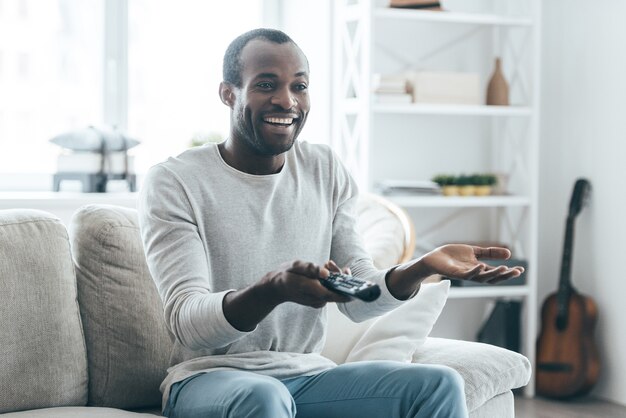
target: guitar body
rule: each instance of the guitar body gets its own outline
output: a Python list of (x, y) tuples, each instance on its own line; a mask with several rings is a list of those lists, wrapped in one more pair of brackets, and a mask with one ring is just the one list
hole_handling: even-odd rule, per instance
[(584, 179), (577, 179), (571, 199), (567, 220), (559, 284), (558, 290), (547, 297), (542, 307), (541, 318), (541, 331), (537, 341), (536, 370), (536, 392), (540, 395), (555, 398), (565, 398), (579, 396), (589, 392), (599, 377), (600, 367), (598, 352), (593, 340), (594, 329), (597, 319), (597, 307), (592, 299), (578, 293), (571, 283), (571, 264), (574, 235), (574, 220), (581, 210), (590, 190), (590, 183)]
[(599, 376), (600, 364), (598, 353), (593, 340), (593, 335), (597, 317), (597, 308), (593, 300), (576, 292), (572, 292), (569, 298), (567, 325), (561, 330), (557, 325), (558, 307), (557, 294), (553, 293), (547, 298), (542, 307), (542, 328), (537, 344), (536, 390), (539, 395), (555, 398), (565, 398), (582, 395), (588, 392), (596, 382)]

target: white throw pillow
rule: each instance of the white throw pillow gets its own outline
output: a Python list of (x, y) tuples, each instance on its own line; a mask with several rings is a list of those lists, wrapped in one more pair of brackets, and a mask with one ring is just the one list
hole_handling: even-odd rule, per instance
[(436, 283), (423, 284), (417, 295), (398, 308), (380, 317), (371, 325), (354, 346), (347, 357), (346, 363), (359, 361), (380, 360), (390, 360), (410, 363), (413, 355), (417, 348), (424, 344), (444, 306), (449, 292), (450, 284), (449, 279)]

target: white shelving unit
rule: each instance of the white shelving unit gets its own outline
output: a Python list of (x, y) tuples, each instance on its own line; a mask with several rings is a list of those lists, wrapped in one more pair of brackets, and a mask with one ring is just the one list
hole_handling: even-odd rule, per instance
[[(475, 0), (455, 3), (472, 6), (474, 10), (440, 12), (389, 8), (387, 0), (338, 0), (334, 2), (333, 99), (333, 144), (363, 190), (375, 190), (377, 183), (384, 180), (426, 180), (437, 174), (496, 171), (508, 178), (507, 194), (487, 197), (387, 196), (406, 210), (416, 222), (417, 251), (427, 251), (437, 245), (433, 238), (448, 233), (443, 240), (470, 241), (461, 232), (482, 234), (479, 240), (503, 242), (511, 248), (515, 256), (527, 260), (526, 285), (452, 288), (449, 299), (473, 300), (484, 305), (484, 299), (510, 298), (524, 301), (522, 336), (523, 352), (534, 365), (537, 328), (537, 225), (540, 50), (540, 0)], [(478, 72), (485, 92), (496, 55), (503, 58), (505, 76), (510, 86), (510, 106), (435, 104), (393, 104), (376, 102), (372, 82), (374, 74), (394, 74), (416, 69)], [(532, 381), (526, 389), (527, 396), (535, 395)], [(460, 218), (466, 220), (459, 229)]]
[[(471, 13), (434, 13), (430, 11), (405, 9), (378, 8), (373, 11), (374, 18), (385, 19), (401, 20), (399, 19), (412, 20), (418, 22), (424, 22), (428, 21), (432, 22), (466, 24), (504, 26), (533, 26), (533, 20), (529, 18), (510, 17), (493, 14)], [(357, 4), (351, 6), (357, 8)]]
[(397, 204), (404, 207), (446, 207), (450, 208), (459, 207), (483, 207), (487, 208), (500, 207), (514, 207), (512, 206), (526, 207), (531, 203), (527, 197), (517, 196), (496, 196), (474, 197), (457, 197), (435, 196), (403, 196), (388, 196), (388, 198)]
[(438, 115), (445, 116), (445, 115), (488, 116), (505, 117), (522, 116), (526, 117), (531, 116), (533, 110), (527, 107), (499, 106), (450, 105), (424, 104), (399, 104), (395, 105), (387, 104), (376, 104), (371, 107), (373, 112), (382, 114), (386, 113), (395, 114)]
[(448, 299), (477, 298), (483, 298), (506, 297), (513, 298), (524, 297), (528, 297), (529, 293), (529, 286), (501, 286), (487, 287), (451, 288)]

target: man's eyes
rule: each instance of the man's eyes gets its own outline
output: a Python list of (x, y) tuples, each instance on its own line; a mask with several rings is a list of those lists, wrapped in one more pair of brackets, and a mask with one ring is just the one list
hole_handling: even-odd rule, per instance
[[(270, 90), (274, 88), (274, 84), (270, 82), (260, 82), (256, 84), (257, 87), (264, 90)], [(299, 83), (294, 86), (295, 90), (299, 91), (303, 91), (307, 89), (308, 89), (308, 85), (304, 83)]]

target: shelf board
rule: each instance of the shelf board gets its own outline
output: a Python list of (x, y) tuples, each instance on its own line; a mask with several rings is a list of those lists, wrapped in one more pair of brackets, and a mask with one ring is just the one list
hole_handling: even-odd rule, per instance
[(520, 207), (529, 206), (530, 201), (527, 197), (521, 196), (483, 196), (479, 197), (473, 196), (419, 196), (385, 195), (386, 198), (403, 207), (483, 207), (487, 208), (492, 207)]
[(524, 297), (529, 295), (529, 287), (526, 285), (493, 285), (491, 286), (459, 287), (451, 287), (449, 292), (448, 299), (480, 298), (509, 297)]
[(532, 108), (523, 106), (498, 106), (476, 105), (427, 104), (382, 104), (378, 103), (373, 105), (372, 109), (375, 113), (384, 114), (406, 114), (439, 115), (457, 115), (480, 116), (530, 116), (532, 113)]
[(513, 17), (491, 14), (468, 13), (448, 12), (420, 10), (385, 8), (378, 8), (374, 10), (374, 17), (381, 19), (402, 19), (423, 22), (435, 22), (482, 25), (503, 26), (531, 27), (533, 23), (532, 19), (524, 17)]

